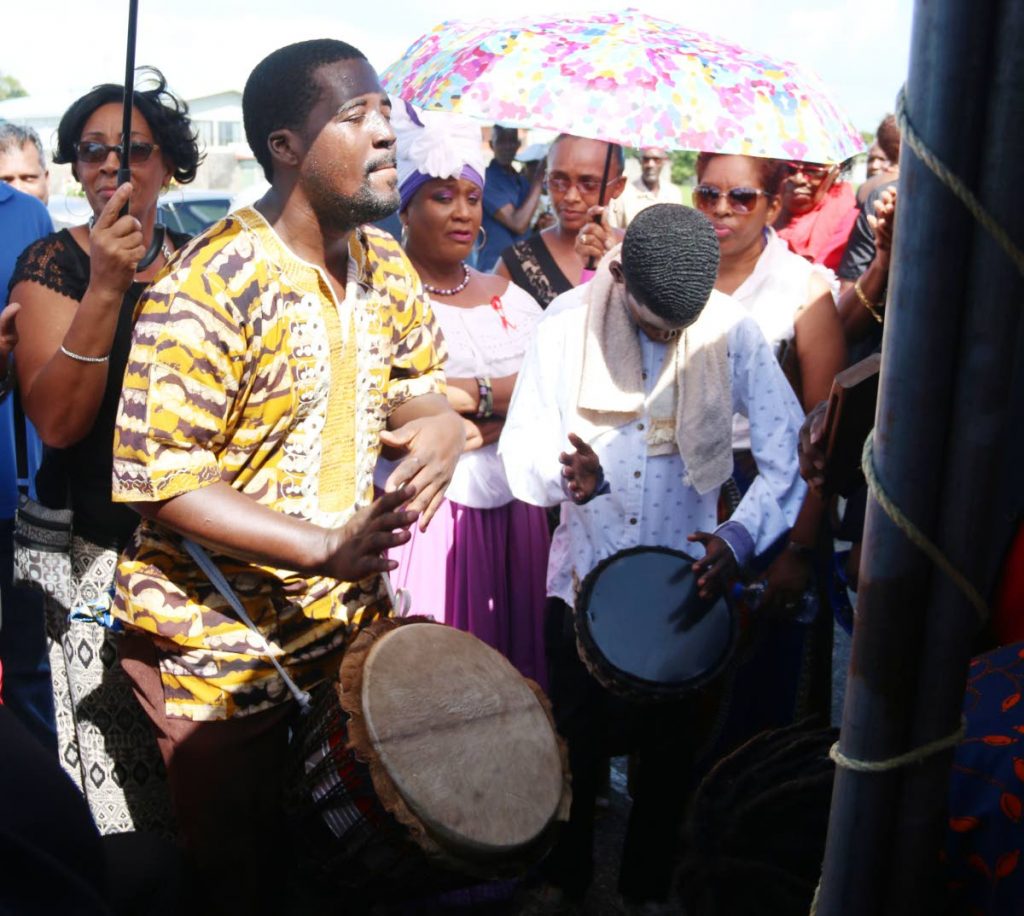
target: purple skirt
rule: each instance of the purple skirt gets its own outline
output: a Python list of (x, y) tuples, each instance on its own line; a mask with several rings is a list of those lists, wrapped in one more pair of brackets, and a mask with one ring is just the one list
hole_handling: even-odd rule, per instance
[(515, 500), (495, 509), (472, 509), (445, 499), (425, 532), (414, 526), (412, 540), (388, 553), (400, 565), (391, 575), (393, 584), (411, 592), (411, 614), (425, 615), (471, 633), (505, 655), (522, 674), (547, 687), (543, 637), (543, 617), (546, 595), (546, 573), (550, 539), (544, 509)]

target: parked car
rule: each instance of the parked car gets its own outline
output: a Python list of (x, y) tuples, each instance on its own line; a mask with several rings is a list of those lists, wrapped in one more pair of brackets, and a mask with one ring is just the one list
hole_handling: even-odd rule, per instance
[(232, 195), (226, 191), (178, 188), (165, 193), (159, 200), (159, 219), (167, 228), (193, 236), (199, 233), (225, 216), (231, 207)]
[[(191, 235), (196, 235), (226, 215), (230, 207), (232, 195), (225, 191), (184, 188), (178, 188), (165, 193), (159, 200), (158, 220), (168, 228)], [(51, 195), (47, 206), (56, 229), (66, 228), (86, 222), (91, 215), (91, 211), (85, 198), (65, 195)]]

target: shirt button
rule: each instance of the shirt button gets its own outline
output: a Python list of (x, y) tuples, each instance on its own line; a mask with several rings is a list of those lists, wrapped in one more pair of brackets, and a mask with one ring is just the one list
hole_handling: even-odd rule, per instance
[(629, 520), (631, 525), (636, 525), (638, 521), (637, 517), (633, 517)]
[(648, 374), (646, 371), (642, 371), (642, 379), (646, 380), (648, 376)]
[(637, 470), (636, 472), (635, 470), (633, 475), (635, 479), (639, 479), (641, 476), (641, 471)]
[(642, 422), (637, 424), (637, 429), (641, 431), (645, 430), (645, 426)]

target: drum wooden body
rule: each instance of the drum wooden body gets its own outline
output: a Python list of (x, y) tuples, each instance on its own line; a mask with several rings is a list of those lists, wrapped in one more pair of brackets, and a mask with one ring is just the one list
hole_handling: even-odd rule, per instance
[(326, 881), (347, 888), (378, 889), (381, 897), (456, 885), (464, 875), (487, 878), (519, 873), (548, 850), (557, 821), (566, 819), (569, 805), (568, 772), (563, 747), (557, 737), (546, 700), (538, 686), (522, 677), (505, 658), (472, 635), (436, 623), (383, 620), (370, 625), (353, 641), (341, 664), (340, 682), (323, 688), (295, 743), (295, 764), (289, 799), (297, 841), (305, 848), (304, 856)]
[(724, 597), (712, 602), (700, 599), (691, 567), (695, 559), (680, 551), (658, 547), (637, 547), (616, 553), (596, 566), (579, 585), (575, 605), (575, 621), (580, 658), (597, 680), (611, 691), (639, 700), (668, 700), (680, 698), (709, 683), (724, 670), (736, 642), (737, 626), (731, 605)]

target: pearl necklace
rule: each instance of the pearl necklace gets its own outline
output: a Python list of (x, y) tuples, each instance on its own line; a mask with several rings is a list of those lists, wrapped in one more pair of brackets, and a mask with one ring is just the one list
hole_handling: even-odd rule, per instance
[(426, 291), (434, 295), (445, 297), (450, 297), (456, 295), (464, 290), (469, 285), (470, 279), (470, 273), (469, 269), (465, 263), (461, 261), (461, 265), (464, 272), (464, 277), (461, 283), (452, 288), (446, 289), (435, 287), (424, 281), (422, 285)]

